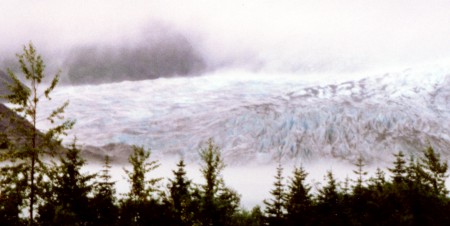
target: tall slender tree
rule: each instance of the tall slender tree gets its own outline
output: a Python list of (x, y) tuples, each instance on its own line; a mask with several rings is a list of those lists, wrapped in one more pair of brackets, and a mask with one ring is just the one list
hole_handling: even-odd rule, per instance
[(238, 194), (230, 188), (226, 187), (222, 175), (222, 170), (224, 169), (225, 165), (222, 158), (219, 147), (210, 139), (207, 144), (207, 147), (202, 149), (200, 152), (200, 156), (202, 161), (201, 172), (205, 180), (204, 184), (200, 186), (200, 205), (201, 207), (199, 219), (201, 220), (201, 224), (205, 226), (208, 225), (229, 225), (231, 222), (231, 218), (239, 206), (240, 198)]
[(292, 176), (288, 185), (288, 191), (286, 197), (287, 221), (289, 225), (307, 225), (309, 220), (308, 220), (311, 212), (312, 202), (312, 198), (310, 192), (311, 188), (305, 181), (308, 174), (303, 167), (295, 168)]
[[(33, 225), (34, 221), (35, 209), (37, 205), (39, 191), (38, 180), (41, 176), (42, 171), (40, 171), (42, 163), (41, 159), (43, 155), (54, 153), (55, 149), (60, 143), (59, 135), (65, 134), (65, 132), (73, 126), (74, 121), (66, 120), (50, 129), (41, 132), (37, 130), (38, 112), (42, 98), (51, 99), (50, 94), (58, 84), (60, 72), (56, 73), (47, 88), (42, 89), (41, 84), (46, 77), (44, 73), (45, 65), (41, 57), (36, 51), (35, 47), (31, 43), (23, 48), (24, 53), (17, 55), (21, 71), (26, 83), (28, 83), (28, 87), (23, 83), (19, 79), (13, 71), (8, 68), (8, 74), (13, 82), (8, 85), (9, 93), (4, 98), (13, 106), (12, 110), (30, 122), (32, 126), (14, 126), (16, 137), (13, 137), (12, 144), (8, 151), (1, 154), (0, 159), (4, 161), (20, 160), (28, 165), (27, 170), (29, 170), (27, 181), (28, 181), (27, 197), (29, 216), (29, 225)], [(53, 123), (63, 119), (64, 110), (68, 106), (68, 102), (55, 109), (46, 119)], [(16, 124), (18, 119), (13, 117), (9, 119), (11, 124)]]
[(445, 182), (448, 176), (447, 174), (448, 166), (447, 162), (442, 161), (439, 154), (435, 152), (431, 146), (426, 149), (423, 156), (420, 160), (420, 164), (422, 171), (420, 171), (421, 175), (424, 179), (426, 184), (431, 188), (432, 194), (438, 197), (444, 197), (447, 195), (448, 191), (445, 186)]
[(353, 187), (353, 191), (355, 195), (357, 195), (361, 194), (364, 187), (364, 183), (365, 181), (364, 177), (368, 174), (367, 171), (364, 170), (364, 166), (365, 166), (362, 156), (359, 156), (355, 164), (355, 166), (358, 168), (355, 170), (353, 170), (353, 172), (356, 176), (357, 177), (355, 181), (355, 186)]
[[(133, 152), (129, 157), (129, 161), (132, 166), (132, 170), (124, 169), (125, 173), (127, 174), (128, 180), (131, 186), (130, 191), (126, 194), (124, 199), (121, 204), (121, 216), (120, 223), (123, 225), (147, 225), (157, 213), (148, 212), (150, 209), (159, 208), (159, 204), (155, 200), (156, 192), (158, 191), (157, 184), (162, 178), (154, 178), (148, 179), (146, 174), (156, 169), (159, 165), (158, 161), (150, 161), (150, 156), (151, 152), (143, 147), (133, 146)], [(153, 224), (156, 225), (155, 221)]]
[(187, 179), (184, 161), (180, 160), (177, 165), (178, 169), (176, 171), (172, 171), (175, 177), (174, 179), (169, 179), (170, 182), (168, 186), (169, 190), (169, 203), (171, 204), (173, 212), (175, 222), (179, 225), (194, 225), (194, 216), (195, 210), (193, 204), (192, 195), (193, 189), (191, 180)]
[(92, 208), (90, 208), (90, 200), (89, 195), (92, 193), (94, 186), (93, 180), (96, 178), (96, 174), (83, 174), (80, 169), (86, 164), (85, 160), (80, 156), (80, 149), (77, 147), (75, 139), (66, 152), (65, 155), (60, 158), (60, 164), (55, 163), (50, 170), (50, 176), (52, 187), (48, 192), (46, 203), (39, 211), (39, 219), (42, 225), (83, 225), (92, 224), (94, 218)]
[(111, 165), (109, 156), (105, 154), (103, 168), (100, 173), (98, 177), (99, 180), (96, 184), (94, 188), (94, 196), (91, 203), (93, 209), (95, 213), (94, 225), (111, 226), (117, 224), (118, 208), (116, 205), (116, 197), (115, 182), (111, 180)]
[(406, 178), (406, 173), (407, 173), (405, 157), (403, 153), (403, 152), (400, 151), (396, 154), (393, 155), (395, 156), (394, 167), (392, 168), (387, 169), (392, 173), (392, 176), (393, 184), (396, 186), (402, 185), (405, 182)]
[(286, 211), (285, 209), (286, 197), (285, 184), (283, 174), (283, 167), (279, 163), (276, 173), (275, 177), (274, 188), (270, 191), (272, 198), (268, 200), (264, 200), (264, 204), (266, 205), (265, 212), (267, 219), (267, 225), (284, 225)]

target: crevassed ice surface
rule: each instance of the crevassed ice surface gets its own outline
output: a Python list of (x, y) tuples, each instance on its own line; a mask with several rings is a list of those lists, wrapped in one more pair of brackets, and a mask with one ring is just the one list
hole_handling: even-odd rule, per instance
[[(142, 145), (152, 149), (153, 153), (159, 156), (175, 156), (193, 160), (198, 159), (198, 149), (211, 137), (222, 149), (226, 161), (237, 164), (252, 161), (257, 162), (294, 161), (313, 160), (319, 158), (335, 158), (351, 160), (361, 155), (368, 161), (381, 161), (395, 152), (401, 150), (407, 153), (416, 153), (430, 144), (446, 156), (450, 145), (450, 64), (436, 64), (382, 73), (371, 73), (348, 76), (327, 74), (266, 75), (237, 71), (217, 72), (213, 74), (187, 78), (170, 78), (97, 85), (73, 86), (59, 86), (54, 93), (52, 102), (46, 103), (41, 112), (47, 116), (51, 109), (66, 100), (71, 101), (65, 116), (78, 120), (69, 137), (76, 135), (81, 144), (101, 146), (110, 143), (122, 143)], [(44, 129), (50, 126), (43, 121), (39, 126)], [(67, 143), (72, 138), (66, 138)]]

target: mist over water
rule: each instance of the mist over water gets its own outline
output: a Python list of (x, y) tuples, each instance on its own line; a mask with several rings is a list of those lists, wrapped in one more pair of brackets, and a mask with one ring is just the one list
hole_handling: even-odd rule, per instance
[(176, 1), (148, 1), (140, 0), (131, 2), (119, 1), (94, 0), (82, 4), (78, 1), (33, 0), (5, 0), (0, 3), (0, 29), (2, 33), (0, 44), (2, 68), (9, 65), (11, 56), (20, 51), (22, 45), (32, 40), (48, 60), (50, 67), (62, 67), (63, 73), (70, 78), (65, 81), (78, 83), (105, 82), (173, 76), (196, 75), (225, 68), (237, 68), (258, 72), (309, 74), (311, 72), (360, 72), (395, 66), (406, 67), (420, 62), (436, 60), (447, 57), (450, 50), (450, 22), (448, 18), (449, 2), (444, 0), (426, 1), (421, 0), (369, 1), (346, 0), (340, 1), (327, 0), (281, 1), (204, 1), (200, 0)]

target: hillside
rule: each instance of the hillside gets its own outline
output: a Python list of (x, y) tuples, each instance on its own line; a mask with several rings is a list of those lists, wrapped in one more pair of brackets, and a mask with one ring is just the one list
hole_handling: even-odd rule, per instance
[(5, 101), (1, 97), (8, 94), (8, 89), (6, 84), (12, 82), (12, 81), (8, 75), (4, 72), (1, 69), (0, 71), (0, 103)]

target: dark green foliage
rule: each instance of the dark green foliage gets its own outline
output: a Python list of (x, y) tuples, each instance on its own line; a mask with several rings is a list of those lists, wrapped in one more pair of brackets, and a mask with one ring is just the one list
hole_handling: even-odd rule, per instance
[(286, 196), (286, 203), (285, 205), (287, 213), (286, 218), (288, 225), (307, 225), (311, 214), (312, 200), (312, 195), (310, 194), (311, 186), (307, 185), (305, 181), (308, 174), (303, 167), (294, 169), (293, 176), (290, 180), (290, 182), (288, 185), (288, 190)]
[(268, 225), (284, 225), (285, 221), (285, 216), (286, 212), (285, 208), (286, 196), (284, 178), (282, 174), (283, 170), (281, 164), (278, 164), (277, 171), (275, 177), (274, 188), (270, 191), (272, 198), (268, 200), (263, 200), (266, 207), (265, 211), (267, 219), (266, 220)]
[[(26, 193), (29, 215), (29, 224), (34, 225), (35, 208), (37, 208), (41, 202), (39, 195), (43, 192), (39, 190), (44, 186), (40, 184), (45, 167), (41, 160), (44, 155), (51, 155), (55, 153), (55, 148), (59, 146), (60, 140), (58, 136), (64, 133), (73, 126), (74, 122), (67, 120), (43, 133), (37, 130), (36, 125), (39, 106), (42, 97), (50, 100), (50, 94), (56, 86), (59, 80), (59, 71), (52, 79), (49, 86), (42, 90), (40, 84), (46, 77), (44, 73), (45, 66), (41, 56), (37, 54), (36, 50), (31, 43), (23, 48), (24, 53), (17, 55), (21, 71), (26, 83), (29, 87), (20, 81), (18, 77), (12, 71), (8, 69), (8, 74), (11, 80), (7, 86), (9, 90), (4, 99), (12, 105), (12, 110), (21, 117), (8, 117), (9, 125), (22, 125), (8, 127), (6, 134), (14, 134), (14, 136), (7, 137), (10, 142), (7, 151), (1, 153), (0, 161), (19, 161), (28, 165), (25, 169), (30, 171), (27, 175), (27, 186)], [(53, 123), (57, 120), (61, 120), (65, 109), (68, 105), (68, 101), (61, 106), (55, 109), (46, 119)], [(16, 123), (19, 121), (24, 119), (28, 120), (30, 124)], [(14, 132), (8, 131), (14, 128)]]
[(109, 226), (116, 225), (117, 223), (119, 210), (116, 204), (117, 200), (116, 197), (115, 182), (111, 182), (110, 168), (111, 170), (110, 160), (109, 156), (105, 155), (104, 164), (98, 179), (99, 180), (94, 188), (94, 196), (91, 201), (91, 205), (93, 209), (95, 218), (93, 221), (94, 225)]
[(424, 155), (419, 164), (421, 170), (417, 173), (424, 179), (424, 183), (430, 188), (431, 192), (434, 196), (443, 197), (447, 195), (448, 191), (445, 187), (445, 181), (448, 176), (447, 174), (448, 166), (446, 162), (441, 162), (440, 155), (435, 153), (433, 148), (429, 146), (424, 153)]
[(147, 180), (145, 175), (160, 166), (157, 161), (149, 161), (150, 155), (150, 151), (146, 150), (142, 147), (133, 146), (133, 153), (129, 157), (129, 162), (132, 166), (132, 171), (125, 169), (124, 170), (128, 176), (128, 180), (131, 186), (130, 192), (126, 195), (128, 200), (135, 202), (150, 200), (152, 197), (152, 193), (157, 191), (155, 186), (157, 182), (161, 180), (161, 178)]
[(88, 197), (91, 193), (93, 189), (93, 181), (97, 175), (93, 174), (82, 174), (80, 170), (85, 164), (85, 160), (81, 158), (79, 150), (74, 141), (70, 148), (66, 152), (65, 156), (60, 158), (60, 164), (56, 164), (51, 168), (49, 173), (50, 181), (50, 188), (46, 193), (46, 203), (39, 208), (39, 222), (43, 225), (85, 225), (94, 221), (94, 213), (90, 205), (90, 198)]
[(120, 221), (119, 220), (120, 225), (150, 225), (163, 225), (171, 218), (168, 218), (167, 207), (160, 202), (157, 198), (157, 190), (156, 183), (162, 179), (160, 178), (147, 179), (146, 174), (156, 169), (159, 165), (157, 161), (149, 161), (150, 156), (150, 152), (141, 147), (133, 146), (133, 152), (130, 156), (129, 161), (132, 166), (132, 170), (131, 171), (124, 169), (128, 177), (128, 180), (131, 186), (130, 190), (126, 195), (125, 199), (121, 200)]
[(0, 170), (0, 221), (2, 225), (9, 225), (13, 226), (18, 225), (25, 225), (25, 221), (19, 217), (19, 215), (24, 207), (24, 200), (26, 195), (25, 190), (27, 187), (27, 182), (26, 178), (29, 176), (25, 174), (28, 172), (26, 164), (22, 164), (12, 163), (14, 164), (3, 166)]
[(355, 182), (355, 186), (353, 187), (353, 191), (355, 195), (360, 195), (363, 191), (364, 184), (363, 183), (365, 182), (364, 178), (367, 174), (366, 170), (365, 172), (364, 169), (364, 165), (365, 167), (364, 161), (361, 156), (357, 159), (357, 161), (355, 165), (357, 168), (357, 169), (353, 171), (357, 177)]
[(170, 180), (168, 187), (170, 192), (168, 201), (170, 204), (173, 214), (173, 218), (176, 225), (193, 225), (195, 221), (195, 215), (197, 211), (193, 197), (193, 191), (192, 182), (186, 178), (186, 174), (184, 161), (181, 159), (177, 165), (178, 169), (175, 171), (173, 171), (175, 178)]
[(201, 225), (215, 225), (219, 226), (222, 225), (231, 225), (231, 220), (236, 211), (239, 206), (240, 198), (236, 192), (225, 186), (221, 173), (225, 165), (221, 156), (219, 148), (214, 144), (212, 140), (208, 140), (207, 147), (201, 150), (200, 155), (202, 161), (201, 172), (206, 183), (200, 186), (199, 195), (200, 212), (198, 218), (200, 221)]
[(319, 225), (345, 225), (349, 223), (345, 221), (345, 217), (343, 214), (342, 198), (342, 194), (338, 190), (338, 182), (336, 181), (332, 172), (328, 171), (325, 178), (326, 185), (319, 189), (318, 194), (316, 199), (316, 203), (317, 207), (316, 212), (320, 217), (317, 219)]
[(392, 178), (393, 182), (396, 186), (401, 186), (406, 180), (406, 173), (407, 173), (405, 157), (403, 153), (401, 151), (394, 155), (396, 158), (394, 164), (394, 168), (389, 168), (389, 170), (392, 174)]
[(261, 210), (260, 206), (256, 206), (250, 211), (244, 210), (238, 211), (234, 214), (231, 225), (236, 226), (260, 226), (264, 225), (264, 216), (262, 211)]

